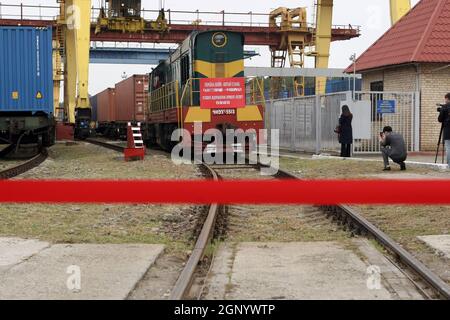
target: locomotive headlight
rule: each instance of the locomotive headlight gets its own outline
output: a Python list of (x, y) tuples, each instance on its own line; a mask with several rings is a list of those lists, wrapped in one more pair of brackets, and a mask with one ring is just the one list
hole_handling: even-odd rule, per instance
[(220, 32), (213, 34), (212, 41), (213, 45), (217, 47), (224, 47), (227, 43), (227, 37), (224, 33)]

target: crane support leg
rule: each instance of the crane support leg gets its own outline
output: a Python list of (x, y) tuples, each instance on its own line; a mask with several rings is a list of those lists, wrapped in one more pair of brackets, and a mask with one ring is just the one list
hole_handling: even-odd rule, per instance
[(89, 68), (90, 37), (91, 19), (91, 0), (65, 0), (66, 12), (66, 97), (65, 95), (68, 112), (68, 119), (70, 123), (75, 123), (75, 133), (79, 136), (85, 136), (89, 131), (91, 113), (88, 90)]
[[(333, 4), (333, 0), (317, 0), (317, 9), (316, 52), (317, 52), (316, 59), (315, 68), (328, 68), (329, 59), (330, 55), (330, 47), (332, 36), (331, 32), (332, 30)], [(326, 90), (326, 78), (320, 77), (316, 77), (316, 94), (324, 94)]]
[(67, 27), (65, 35), (66, 45), (65, 68), (64, 102), (65, 112), (67, 122), (71, 124), (75, 124), (75, 113), (77, 90), (77, 75), (76, 54), (75, 33), (73, 29)]
[(58, 41), (53, 41), (53, 75), (54, 109), (54, 114), (56, 118), (59, 118), (60, 114), (60, 105), (59, 107), (60, 99), (60, 95), (61, 81), (63, 80), (60, 73), (59, 73), (62, 68), (62, 62), (61, 60), (62, 58), (59, 52), (59, 46)]
[(409, 0), (390, 0), (390, 6), (391, 24), (393, 25), (401, 19), (404, 15), (410, 11), (411, 7), (411, 1)]

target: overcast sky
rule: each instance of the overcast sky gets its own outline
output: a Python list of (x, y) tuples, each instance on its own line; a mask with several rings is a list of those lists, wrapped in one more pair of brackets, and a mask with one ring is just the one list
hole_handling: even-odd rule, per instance
[[(345, 68), (350, 64), (349, 57), (354, 53), (361, 54), (390, 27), (389, 0), (336, 0), (334, 9), (333, 24), (340, 25), (361, 25), (362, 37), (348, 41), (336, 42), (332, 44), (330, 63), (330, 68)], [(301, 6), (308, 8), (309, 21), (312, 22), (314, 0), (229, 0), (225, 1), (183, 0), (165, 0), (165, 8), (173, 10), (184, 10), (193, 11), (197, 9), (203, 11), (250, 12), (268, 13), (274, 9), (283, 6), (291, 8)], [(126, 72), (128, 76), (137, 73), (146, 73), (150, 71), (152, 66), (144, 65), (90, 65), (90, 93), (94, 94), (108, 87), (114, 86), (116, 82), (120, 81), (122, 73)], [(247, 49), (256, 49), (262, 55), (246, 61), (247, 66), (270, 66), (270, 59), (269, 50), (264, 47), (250, 47)], [(142, 0), (142, 4), (145, 9), (159, 9), (159, 0)], [(45, 1), (41, 0), (22, 0), (24, 4), (56, 5), (56, 0)], [(12, 0), (0, 0), (4, 4), (16, 4), (20, 1)], [(100, 0), (92, 0), (93, 7), (99, 7)], [(195, 19), (194, 15), (180, 17), (191, 21)], [(313, 66), (313, 59), (308, 59), (307, 66)], [(413, 5), (417, 4), (420, 0), (412, 0)], [(1, 14), (5, 14), (6, 9), (2, 8)]]

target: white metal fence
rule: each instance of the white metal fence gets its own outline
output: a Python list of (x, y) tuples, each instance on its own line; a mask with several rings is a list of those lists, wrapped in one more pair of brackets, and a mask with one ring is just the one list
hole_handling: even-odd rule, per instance
[[(280, 129), (280, 147), (287, 150), (314, 153), (340, 153), (340, 145), (335, 131), (341, 111), (341, 104), (345, 101), (352, 101), (352, 91), (331, 94), (266, 101), (266, 129)], [(372, 109), (371, 130), (371, 139), (355, 140), (353, 146), (354, 153), (378, 153), (380, 149), (378, 137), (384, 126), (392, 126), (395, 131), (401, 133), (405, 138), (409, 151), (419, 151), (419, 93), (355, 92), (355, 101), (369, 101)], [(395, 113), (389, 114), (377, 114), (377, 104), (378, 100), (394, 100), (396, 104)]]
[(292, 99), (272, 101), (266, 104), (266, 116), (267, 128), (275, 129), (279, 129), (280, 143), (280, 147), (285, 149), (311, 152), (316, 150), (316, 120), (315, 97), (305, 97)]

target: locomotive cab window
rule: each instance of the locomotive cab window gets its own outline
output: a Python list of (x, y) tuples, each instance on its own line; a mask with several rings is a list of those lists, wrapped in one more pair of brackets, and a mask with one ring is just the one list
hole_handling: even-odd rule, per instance
[[(377, 104), (378, 100), (383, 100), (383, 94), (379, 93), (375, 94), (371, 94), (372, 110), (372, 121), (374, 122), (379, 121), (383, 121), (383, 115), (378, 113), (377, 112)], [(377, 81), (375, 82), (371, 82), (370, 85), (370, 90), (373, 92), (383, 92), (384, 90), (384, 82), (382, 81)]]
[(182, 85), (186, 84), (186, 83), (190, 77), (190, 70), (189, 72), (190, 64), (189, 57), (190, 56), (186, 55), (181, 58), (181, 83)]

